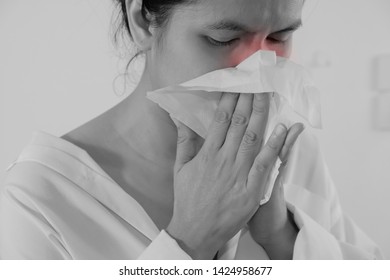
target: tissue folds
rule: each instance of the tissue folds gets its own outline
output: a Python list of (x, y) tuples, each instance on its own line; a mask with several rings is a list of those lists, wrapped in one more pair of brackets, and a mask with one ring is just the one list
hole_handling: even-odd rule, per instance
[(205, 139), (207, 130), (213, 119), (222, 92), (233, 92), (255, 94), (274, 92), (271, 99), (269, 120), (283, 122), (288, 126), (293, 121), (308, 122), (312, 127), (321, 128), (320, 98), (318, 89), (314, 85), (307, 71), (302, 67), (285, 58), (277, 57), (274, 51), (257, 51), (236, 67), (217, 70), (181, 84), (160, 89), (147, 93), (148, 98), (158, 104), (171, 115), (185, 124)]

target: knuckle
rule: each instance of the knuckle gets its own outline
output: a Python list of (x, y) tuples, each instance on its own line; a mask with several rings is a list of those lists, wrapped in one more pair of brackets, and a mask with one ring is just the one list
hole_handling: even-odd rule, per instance
[(268, 106), (266, 104), (262, 103), (258, 104), (260, 103), (254, 103), (253, 106), (253, 112), (260, 115), (264, 115), (264, 114), (268, 113)]
[(255, 164), (255, 169), (257, 172), (264, 173), (268, 168), (269, 166), (270, 165), (264, 162), (258, 161)]
[(252, 145), (257, 143), (259, 138), (258, 139), (258, 135), (254, 132), (250, 130), (247, 130), (244, 135), (243, 140), (243, 144), (247, 146), (252, 146)]
[(218, 123), (225, 124), (223, 123), (228, 123), (230, 121), (230, 117), (228, 113), (225, 111), (221, 110), (217, 110), (215, 117), (215, 121)]
[(232, 120), (232, 125), (238, 126), (243, 125), (245, 125), (247, 122), (247, 117), (241, 114), (237, 113), (235, 113), (234, 115), (233, 113)]

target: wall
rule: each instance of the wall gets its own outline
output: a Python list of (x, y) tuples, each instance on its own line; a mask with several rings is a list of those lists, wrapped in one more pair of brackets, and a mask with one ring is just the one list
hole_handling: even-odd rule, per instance
[(113, 80), (118, 74), (118, 64), (115, 50), (110, 40), (109, 25), (113, 8), (110, 0), (66, 0), (38, 0), (34, 1), (20, 0), (2, 0), (0, 8), (0, 91), (2, 100), (1, 105), (1, 154), (0, 173), (27, 142), (33, 130), (38, 129), (49, 131), (57, 135), (67, 132), (99, 114), (121, 100), (113, 92)]
[[(3, 0), (0, 4), (0, 141), (0, 180), (4, 174), (4, 170), (28, 141), (32, 131), (38, 129), (60, 135), (80, 125), (122, 100), (113, 93), (113, 81), (120, 69), (115, 51), (110, 41), (109, 28), (112, 6), (110, 0), (34, 0)], [(390, 52), (390, 39), (388, 33), (390, 4), (389, 0), (325, 0), (309, 1), (302, 30), (297, 33), (294, 58), (311, 69), (319, 87), (322, 91), (324, 129), (318, 133), (330, 170), (337, 186), (344, 209), (368, 235), (378, 243), (389, 260), (390, 258), (390, 217), (390, 184), (390, 131), (376, 131), (372, 125), (372, 100), (376, 95), (372, 85), (373, 76), (372, 61), (378, 54)], [(319, 61), (314, 60), (319, 54)]]
[[(386, 0), (345, 0), (341, 1), (320, 0), (312, 1), (304, 17), (304, 28), (297, 33), (295, 44), (295, 58), (312, 70), (313, 75), (322, 92), (322, 103), (324, 127), (318, 134), (329, 168), (339, 192), (343, 208), (358, 224), (366, 233), (380, 245), (389, 260), (390, 257), (390, 194), (390, 131), (382, 131), (374, 129), (373, 120), (374, 109), (373, 100), (379, 93), (375, 91), (374, 82), (373, 60), (380, 54), (390, 53), (390, 36), (388, 30), (390, 26), (390, 2)], [(320, 57), (319, 62), (331, 64), (326, 67), (315, 67), (315, 57)]]

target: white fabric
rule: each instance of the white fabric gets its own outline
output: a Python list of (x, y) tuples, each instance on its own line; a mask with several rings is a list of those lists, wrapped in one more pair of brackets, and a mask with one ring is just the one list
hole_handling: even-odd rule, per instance
[[(36, 131), (32, 140), (9, 168), (2, 190), (0, 200), (0, 259), (191, 259), (164, 230), (160, 231), (141, 206), (107, 175), (85, 151), (69, 142), (46, 133)], [(291, 155), (284, 184), (288, 205), (300, 230), (294, 246), (294, 259), (352, 259), (381, 258), (381, 254), (373, 242), (365, 236), (341, 210), (336, 192), (315, 140), (307, 129), (301, 137)], [(255, 243), (248, 232), (241, 231), (219, 250), (217, 259), (267, 259), (267, 253)]]

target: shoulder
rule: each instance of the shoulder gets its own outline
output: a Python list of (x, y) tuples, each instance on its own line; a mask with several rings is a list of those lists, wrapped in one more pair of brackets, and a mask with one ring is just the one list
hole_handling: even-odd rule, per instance
[(28, 197), (35, 200), (44, 200), (49, 196), (70, 191), (87, 179), (90, 174), (87, 173), (89, 160), (88, 154), (83, 150), (76, 146), (62, 139), (44, 132), (36, 131), (33, 135), (31, 141), (22, 151), (14, 162), (7, 168), (2, 186), (2, 195), (9, 198), (11, 195), (14, 199), (21, 196)]

